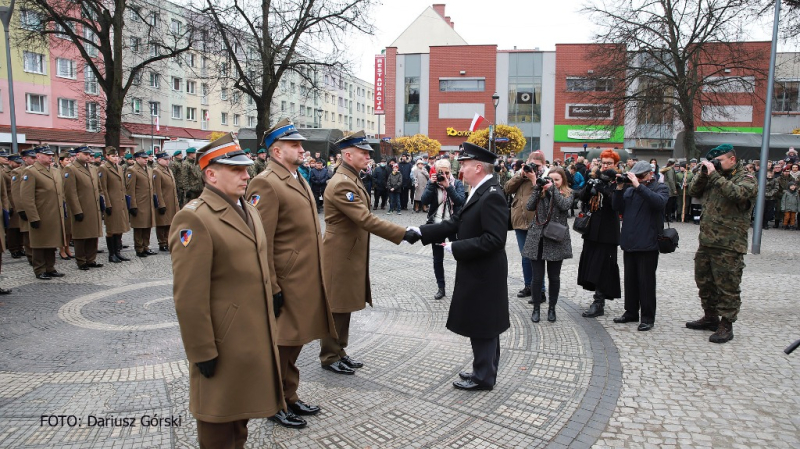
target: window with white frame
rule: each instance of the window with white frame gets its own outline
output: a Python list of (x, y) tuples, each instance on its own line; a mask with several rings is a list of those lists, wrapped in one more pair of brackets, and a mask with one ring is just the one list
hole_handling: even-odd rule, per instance
[(141, 15), (141, 8), (138, 6), (129, 5), (128, 7), (129, 13), (128, 15), (131, 22), (140, 22), (141, 20), (140, 13)]
[(182, 82), (182, 78), (172, 76), (172, 89), (175, 91), (179, 91), (181, 90)]
[(151, 102), (153, 101), (149, 102), (150, 112), (151, 116), (156, 117), (160, 116), (160, 102)]
[(131, 83), (132, 85), (137, 86), (141, 85), (142, 73), (141, 71), (137, 71), (135, 75), (133, 75), (133, 79)]
[(150, 57), (155, 57), (159, 55), (159, 49), (158, 44), (151, 42), (150, 45)]
[(23, 9), (20, 12), (20, 27), (27, 30), (36, 31), (42, 31), (42, 23), (40, 15), (35, 11)]
[(58, 100), (58, 117), (65, 118), (77, 118), (77, 100), (60, 98)]
[(56, 58), (56, 76), (61, 78), (76, 79), (76, 62), (68, 59)]
[(138, 98), (132, 98), (131, 104), (132, 106), (132, 113), (137, 115), (141, 114), (142, 99)]
[(98, 85), (97, 78), (91, 68), (88, 65), (84, 67), (84, 74), (85, 82), (84, 91), (89, 94), (98, 94)]
[(33, 94), (26, 94), (26, 112), (30, 113), (41, 114), (47, 114), (47, 98), (45, 95)]
[(91, 29), (84, 25), (83, 30), (83, 37), (88, 41), (83, 44), (87, 54), (92, 58), (98, 56), (98, 49), (96, 45), (97, 41), (96, 35)]
[(158, 12), (151, 12), (149, 19), (149, 24), (152, 26), (157, 26), (160, 18), (160, 16)]
[(256, 119), (256, 117), (252, 116), (248, 116), (248, 127), (251, 128), (255, 128), (257, 124)]
[(98, 109), (98, 103), (94, 102), (86, 102), (86, 131), (91, 132), (98, 132), (100, 129), (100, 125)]
[(293, 114), (295, 113), (295, 105), (294, 103), (290, 103), (290, 113)]
[(240, 94), (238, 91), (234, 90), (232, 93), (232, 102), (234, 103), (238, 103), (240, 99)]
[(240, 119), (240, 115), (238, 114), (234, 114), (233, 117), (233, 126), (239, 126)]
[(180, 105), (172, 105), (172, 118), (175, 119), (182, 119), (182, 106)]
[(191, 67), (195, 67), (195, 54), (192, 53), (188, 53), (186, 57), (187, 64)]
[(285, 101), (281, 101), (281, 112), (285, 112), (286, 110), (287, 102)]
[(160, 88), (160, 76), (159, 74), (154, 72), (150, 72), (150, 87), (156, 88)]
[(129, 40), (129, 46), (130, 50), (134, 53), (138, 53), (140, 49), (141, 42), (141, 38), (132, 36)]
[[(70, 35), (67, 33), (66, 28), (57, 23), (54, 24), (55, 36), (61, 39), (71, 39)], [(75, 26), (73, 22), (67, 22), (67, 26), (74, 32), (74, 26)]]
[(187, 79), (186, 85), (186, 89), (187, 93), (192, 94), (196, 94), (196, 82), (194, 81), (188, 81)]
[(179, 21), (175, 19), (171, 19), (171, 23), (170, 28), (171, 32), (175, 34), (181, 34), (182, 30), (182, 23)]
[(45, 56), (42, 54), (31, 52), (23, 51), (24, 69), (25, 72), (40, 74), (46, 74), (45, 69)]
[(197, 109), (188, 107), (186, 109), (186, 120), (192, 121), (196, 121), (197, 119)]
[(222, 87), (220, 92), (220, 96), (221, 100), (227, 100), (228, 98), (228, 90), (226, 87)]
[(229, 114), (224, 112), (222, 113), (221, 114), (221, 124), (223, 125), (227, 125), (228, 115)]

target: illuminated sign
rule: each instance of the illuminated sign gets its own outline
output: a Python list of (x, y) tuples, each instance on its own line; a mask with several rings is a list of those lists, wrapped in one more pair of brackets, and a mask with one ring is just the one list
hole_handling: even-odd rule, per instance
[(384, 91), (385, 83), (384, 85), (385, 71), (385, 55), (376, 55), (375, 60), (375, 76), (374, 109), (373, 111), (374, 115), (385, 115), (384, 104)]
[(468, 130), (464, 131), (459, 131), (452, 127), (448, 127), (446, 131), (448, 136), (455, 137), (466, 137), (471, 136), (472, 132)]

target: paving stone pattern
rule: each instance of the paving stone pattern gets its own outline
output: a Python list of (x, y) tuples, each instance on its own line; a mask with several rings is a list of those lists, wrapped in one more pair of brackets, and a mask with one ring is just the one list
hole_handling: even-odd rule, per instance
[[(603, 318), (586, 320), (579, 315), (592, 296), (575, 285), (577, 258), (564, 263), (557, 322), (533, 324), (529, 319), (531, 306), (515, 295), (522, 286), (519, 253), (512, 233), (507, 242), (510, 278), (485, 282), (508, 282), (512, 328), (502, 335), (499, 380), (493, 392), (465, 393), (451, 387), (459, 371), (471, 368), (470, 341), (444, 329), (456, 263), (446, 255), (447, 297), (439, 302), (431, 299), (436, 289), (429, 247), (394, 245), (379, 238), (371, 239), (371, 272), (375, 307), (353, 314), (349, 352), (366, 363), (354, 376), (341, 376), (319, 369), (317, 342), (305, 346), (298, 363), (301, 371), (300, 398), (323, 407), (321, 414), (309, 418), (309, 428), (298, 431), (277, 427), (267, 420), (250, 421), (248, 448), (353, 448), (720, 447), (800, 447), (799, 355), (785, 356), (780, 350), (797, 337), (796, 262), (800, 231), (766, 230), (762, 256), (747, 256), (743, 292), (744, 303), (733, 341), (723, 346), (707, 342), (709, 333), (686, 330), (683, 322), (701, 315), (693, 278), (692, 262), (698, 227), (678, 224), (682, 247), (660, 259), (656, 328), (648, 333), (637, 332), (635, 324), (615, 325), (610, 319), (622, 313), (622, 300), (610, 303)], [(58, 261), (57, 268), (68, 276), (48, 282), (36, 281), (26, 261), (5, 256), (0, 286), (14, 288), (14, 294), (0, 298), (0, 448), (196, 447), (196, 425), (188, 410), (188, 370), (172, 303), (169, 255), (153, 256), (86, 272), (78, 271), (73, 261)], [(425, 216), (411, 213), (381, 217), (406, 225), (419, 225)], [(141, 417), (180, 419), (178, 426), (142, 426)], [(80, 420), (78, 425), (48, 425), (48, 420)], [(580, 255), (581, 237), (573, 234), (574, 253)]]

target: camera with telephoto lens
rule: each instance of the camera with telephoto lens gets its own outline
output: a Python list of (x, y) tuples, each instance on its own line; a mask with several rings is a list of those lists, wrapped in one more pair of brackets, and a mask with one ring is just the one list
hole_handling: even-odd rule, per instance
[(524, 164), (522, 167), (523, 171), (529, 173), (536, 173), (538, 169), (537, 165), (535, 164)]
[(536, 181), (536, 185), (539, 187), (544, 187), (547, 183), (551, 183), (553, 182), (552, 178), (548, 177), (543, 177), (541, 178), (537, 178)]
[(616, 177), (616, 182), (619, 183), (632, 183), (633, 181), (626, 176), (628, 175), (622, 174), (618, 174)]
[[(722, 171), (721, 162), (717, 159), (713, 159), (710, 161), (715, 168), (716, 171)], [(709, 173), (708, 172), (708, 170), (705, 165), (701, 165), (701, 172), (705, 174)]]

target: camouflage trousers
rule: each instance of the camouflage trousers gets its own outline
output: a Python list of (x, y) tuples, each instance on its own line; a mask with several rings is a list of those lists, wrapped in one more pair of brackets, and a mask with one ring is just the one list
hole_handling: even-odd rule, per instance
[(740, 287), (744, 266), (744, 255), (733, 251), (707, 247), (701, 245), (695, 255), (695, 279), (699, 292), (702, 307), (708, 314), (721, 316), (731, 322), (735, 322), (741, 305)]

